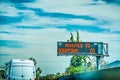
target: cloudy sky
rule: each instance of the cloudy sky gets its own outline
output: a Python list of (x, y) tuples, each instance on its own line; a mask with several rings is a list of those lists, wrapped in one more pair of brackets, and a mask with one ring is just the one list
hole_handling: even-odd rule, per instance
[(72, 32), (76, 37), (76, 30), (78, 30), (82, 41), (93, 42), (101, 42), (108, 43), (109, 47), (109, 53), (110, 57), (105, 58), (105, 60), (111, 62), (116, 60), (120, 60), (120, 1), (118, 0), (66, 0), (0, 0), (0, 65), (2, 65), (6, 62), (13, 58), (22, 58), (29, 59), (27, 58), (32, 57), (36, 58), (37, 62), (37, 66), (39, 66), (43, 70), (42, 75), (45, 75), (50, 73), (63, 72), (65, 71), (65, 69), (69, 64), (71, 56), (57, 56), (57, 41), (66, 41), (68, 40), (70, 36), (70, 32)]

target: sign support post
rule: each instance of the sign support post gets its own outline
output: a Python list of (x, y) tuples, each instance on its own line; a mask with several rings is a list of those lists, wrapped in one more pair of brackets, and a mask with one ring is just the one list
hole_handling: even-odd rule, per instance
[(96, 58), (97, 70), (100, 70), (100, 56), (96, 56)]

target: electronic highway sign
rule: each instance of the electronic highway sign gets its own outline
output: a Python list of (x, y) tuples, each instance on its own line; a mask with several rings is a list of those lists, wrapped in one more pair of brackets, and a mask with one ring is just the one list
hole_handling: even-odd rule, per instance
[(93, 56), (99, 55), (103, 55), (103, 42), (57, 42), (57, 54), (58, 56), (67, 55), (95, 55)]

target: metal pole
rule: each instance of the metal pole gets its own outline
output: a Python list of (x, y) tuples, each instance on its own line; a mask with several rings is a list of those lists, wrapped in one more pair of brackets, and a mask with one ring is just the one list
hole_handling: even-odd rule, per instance
[(96, 58), (97, 70), (100, 70), (100, 56), (96, 56)]

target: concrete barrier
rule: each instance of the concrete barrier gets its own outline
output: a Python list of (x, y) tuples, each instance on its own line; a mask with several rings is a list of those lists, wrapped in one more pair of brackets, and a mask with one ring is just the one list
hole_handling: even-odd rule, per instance
[(118, 68), (113, 68), (107, 69), (96, 71), (83, 73), (79, 73), (67, 76), (61, 77), (55, 80), (120, 80), (120, 67), (116, 67)]

